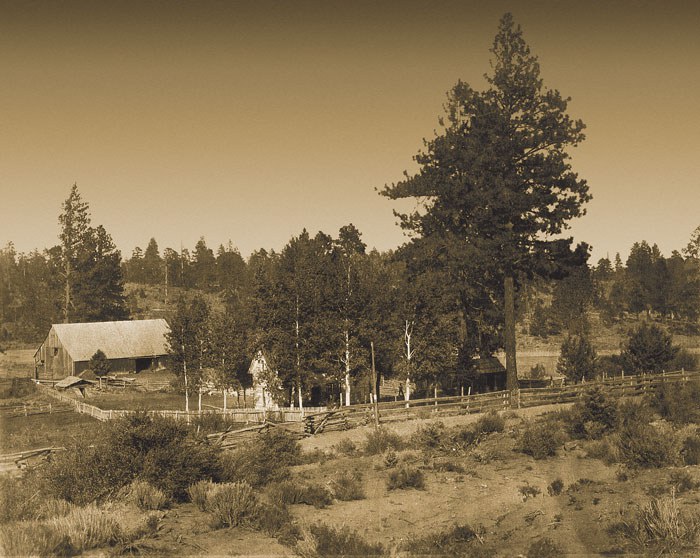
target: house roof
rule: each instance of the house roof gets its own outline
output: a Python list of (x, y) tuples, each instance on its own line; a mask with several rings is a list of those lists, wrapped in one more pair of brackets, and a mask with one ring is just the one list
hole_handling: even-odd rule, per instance
[(56, 324), (52, 326), (62, 345), (74, 361), (88, 361), (94, 355), (97, 350), (101, 350), (108, 359), (150, 357), (164, 355), (169, 351), (165, 335), (171, 330), (164, 319), (62, 324)]

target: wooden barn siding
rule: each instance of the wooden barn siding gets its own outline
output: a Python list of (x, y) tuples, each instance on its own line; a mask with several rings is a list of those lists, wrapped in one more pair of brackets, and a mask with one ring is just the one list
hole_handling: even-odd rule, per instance
[[(69, 355), (62, 345), (55, 332), (52, 328), (49, 332), (41, 348), (40, 353), (44, 359), (44, 365), (39, 367), (39, 379), (61, 379), (69, 375), (73, 374), (72, 361)], [(57, 354), (53, 355), (56, 348)]]

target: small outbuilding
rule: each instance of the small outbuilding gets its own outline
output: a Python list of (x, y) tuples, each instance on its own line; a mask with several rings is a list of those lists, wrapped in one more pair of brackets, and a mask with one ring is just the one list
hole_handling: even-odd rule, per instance
[(59, 379), (68, 376), (78, 376), (88, 368), (89, 359), (99, 350), (104, 353), (110, 365), (110, 372), (136, 372), (162, 366), (164, 357), (168, 354), (167, 334), (171, 331), (165, 319), (59, 324), (53, 324), (44, 341), (35, 353), (35, 379)]

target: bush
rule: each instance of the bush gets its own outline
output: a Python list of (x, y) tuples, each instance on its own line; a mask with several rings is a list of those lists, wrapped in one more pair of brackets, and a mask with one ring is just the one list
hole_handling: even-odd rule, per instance
[(94, 504), (84, 507), (76, 507), (63, 517), (58, 517), (47, 520), (46, 525), (54, 530), (60, 540), (68, 539), (72, 547), (79, 552), (90, 549), (113, 544), (117, 541), (121, 533), (120, 525), (110, 514), (97, 508)]
[(670, 497), (654, 499), (641, 509), (628, 521), (623, 521), (611, 526), (610, 533), (619, 537), (638, 551), (647, 551), (651, 548), (657, 550), (656, 555), (671, 553), (685, 549), (695, 548), (697, 539), (700, 532), (700, 522), (697, 515), (685, 515), (680, 510), (674, 494)]
[(77, 552), (66, 535), (61, 535), (53, 529), (44, 524), (34, 521), (23, 521), (5, 525), (0, 531), (0, 546), (5, 556), (74, 556)]
[(503, 432), (505, 425), (505, 420), (500, 416), (498, 412), (492, 410), (479, 418), (474, 426), (474, 430), (477, 435), (492, 433)]
[(524, 501), (525, 501), (531, 497), (535, 497), (541, 494), (541, 490), (537, 487), (526, 484), (527, 485), (520, 486), (518, 490), (522, 496)]
[(576, 403), (571, 412), (571, 419), (570, 428), (573, 436), (580, 438), (597, 439), (615, 427), (617, 419), (617, 410), (615, 402), (607, 397), (603, 390), (598, 385), (584, 394), (581, 401)]
[(215, 479), (219, 477), (218, 452), (216, 448), (195, 442), (191, 439), (185, 426), (161, 417), (151, 417), (144, 413), (136, 413), (110, 423), (97, 439), (83, 440), (67, 451), (55, 456), (50, 464), (43, 469), (42, 476), (49, 495), (81, 505), (105, 499), (138, 478), (160, 489), (169, 497), (179, 500), (186, 499), (186, 486), (199, 479)]
[(362, 483), (362, 474), (358, 471), (351, 472), (347, 471), (341, 473), (331, 480), (330, 487), (334, 498), (341, 501), (351, 501), (364, 499), (365, 495)]
[(683, 460), (686, 465), (700, 465), (700, 437), (697, 432), (685, 439), (682, 446), (681, 453)]
[(137, 480), (132, 483), (130, 487), (130, 496), (139, 509), (146, 511), (153, 510), (160, 510), (166, 507), (168, 500), (165, 494), (159, 489), (144, 481)]
[(339, 441), (335, 446), (336, 451), (342, 455), (347, 455), (351, 456), (356, 454), (358, 450), (355, 443), (351, 439), (344, 438)]
[(390, 448), (384, 456), (383, 463), (386, 468), (392, 468), (396, 466), (399, 462), (399, 458), (397, 452)]
[(287, 508), (283, 505), (267, 504), (260, 502), (257, 506), (255, 513), (254, 523), (256, 528), (264, 532), (270, 536), (277, 537), (280, 543), (289, 546), (293, 546), (298, 538), (299, 534), (297, 529), (292, 523), (292, 518)]
[[(469, 547), (477, 540), (481, 541), (479, 533), (468, 525), (458, 525), (444, 531), (417, 538), (410, 539), (403, 546), (403, 550), (407, 551), (409, 555), (428, 556), (469, 556)], [(489, 553), (482, 553), (485, 557)]]
[(195, 504), (197, 508), (203, 511), (207, 511), (207, 503), (210, 493), (216, 488), (216, 484), (207, 480), (201, 480), (194, 483), (187, 488), (187, 493), (191, 502)]
[(555, 496), (560, 495), (564, 487), (563, 481), (559, 477), (549, 484), (547, 491), (550, 496)]
[(556, 455), (557, 450), (563, 442), (563, 437), (560, 425), (556, 422), (552, 420), (539, 420), (541, 421), (527, 423), (524, 430), (521, 432), (518, 444), (520, 451), (537, 459), (542, 459), (547, 457)]
[(421, 470), (417, 468), (405, 465), (403, 465), (398, 468), (390, 471), (387, 481), (387, 486), (388, 490), (403, 489), (411, 488), (422, 489), (425, 487), (425, 481), (424, 476)]
[(552, 539), (545, 537), (530, 544), (527, 551), (526, 558), (558, 558), (564, 555), (563, 551)]
[(0, 398), (5, 399), (20, 399), (34, 394), (37, 390), (36, 384), (27, 378), (12, 378), (9, 387), (4, 381), (0, 386)]
[(400, 436), (394, 432), (383, 427), (381, 427), (367, 431), (364, 449), (364, 453), (367, 455), (373, 455), (385, 453), (389, 448), (400, 450), (403, 446), (403, 442)]
[(443, 449), (448, 436), (446, 428), (443, 422), (439, 421), (435, 421), (424, 425), (420, 425), (416, 431), (411, 437), (411, 446), (426, 451)]
[(347, 527), (336, 529), (321, 523), (317, 523), (302, 529), (301, 538), (295, 550), (304, 558), (314, 558), (334, 556), (383, 556), (385, 552), (381, 544), (371, 544), (365, 541), (358, 535)]
[(333, 499), (331, 493), (323, 486), (316, 484), (309, 484), (291, 480), (285, 480), (271, 486), (269, 492), (271, 500), (276, 503), (292, 505), (295, 504), (302, 504), (311, 505), (317, 508), (324, 508), (332, 504)]
[(235, 483), (225, 483), (217, 486), (208, 496), (206, 507), (212, 517), (212, 523), (215, 528), (224, 527), (235, 527), (241, 525), (249, 525), (254, 524), (258, 503), (252, 488), (247, 482), (239, 482)]
[(669, 479), (669, 484), (671, 484), (676, 493), (680, 494), (686, 492), (696, 490), (700, 485), (687, 470), (676, 470), (671, 472)]
[(252, 444), (222, 456), (223, 480), (230, 481), (242, 480), (254, 487), (261, 487), (273, 481), (280, 481), (290, 476), (289, 468), (301, 462), (301, 450), (297, 439), (288, 431), (281, 429), (273, 429), (259, 435)]
[(669, 365), (669, 369), (675, 371), (685, 370), (686, 371), (694, 371), (698, 370), (698, 358), (695, 354), (691, 353), (686, 349), (681, 348), (678, 352)]
[(655, 408), (663, 417), (672, 422), (678, 424), (687, 424), (696, 422), (700, 422), (700, 410), (697, 403), (700, 399), (700, 381), (694, 380), (686, 382), (665, 382), (656, 390), (652, 400)]
[(628, 465), (646, 468), (655, 468), (673, 465), (678, 462), (680, 454), (679, 448), (674, 435), (670, 432), (664, 432), (648, 424), (628, 424), (612, 437), (620, 460)]

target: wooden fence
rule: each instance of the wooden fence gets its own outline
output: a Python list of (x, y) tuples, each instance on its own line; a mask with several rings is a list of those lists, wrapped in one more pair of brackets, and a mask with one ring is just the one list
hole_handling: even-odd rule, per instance
[[(218, 415), (223, 417), (227, 422), (240, 423), (292, 422), (300, 422), (306, 413), (316, 413), (324, 411), (326, 407), (305, 407), (303, 412), (297, 408), (284, 408), (277, 410), (243, 409), (238, 408), (226, 409), (208, 409), (200, 411), (156, 410), (148, 411), (148, 415), (159, 416), (186, 421), (207, 415)], [(89, 415), (101, 421), (106, 421), (136, 413), (138, 411), (126, 410), (107, 410), (82, 402), (67, 394), (39, 383), (38, 387), (45, 393), (71, 406), (76, 412)]]
[[(682, 372), (617, 377), (588, 383), (553, 387), (520, 389), (513, 391), (501, 391), (470, 395), (417, 399), (409, 401), (382, 402), (378, 404), (380, 422), (385, 423), (423, 417), (430, 417), (442, 415), (475, 413), (496, 410), (516, 409), (544, 405), (574, 402), (593, 386), (601, 386), (607, 394), (615, 397), (638, 395), (653, 391), (662, 384), (687, 381), (700, 378), (700, 372)], [(261, 424), (269, 422), (304, 422), (304, 431), (312, 434), (335, 429), (345, 429), (364, 424), (370, 424), (374, 419), (374, 407), (370, 404), (358, 404), (331, 410), (324, 408), (305, 408), (303, 413), (299, 408), (286, 408), (275, 410), (241, 409), (209, 409), (200, 411), (148, 411), (149, 414), (187, 421), (206, 415), (219, 415), (232, 423)], [(87, 414), (101, 421), (111, 420), (137, 412), (125, 410), (104, 410), (76, 399), (66, 394), (39, 384), (40, 388), (53, 397), (72, 406), (76, 412)]]
[[(432, 398), (384, 403), (378, 403), (379, 422), (383, 424), (399, 420), (474, 413), (495, 410), (514, 409), (553, 404), (574, 402), (594, 386), (601, 386), (608, 395), (615, 397), (640, 395), (654, 390), (665, 383), (681, 382), (700, 378), (700, 372), (676, 372), (670, 373), (619, 377), (568, 386), (520, 389), (512, 392), (502, 391), (471, 395)], [(330, 430), (341, 430), (365, 424), (371, 424), (374, 420), (374, 410), (372, 404), (349, 406), (305, 416), (305, 432), (314, 434)]]

